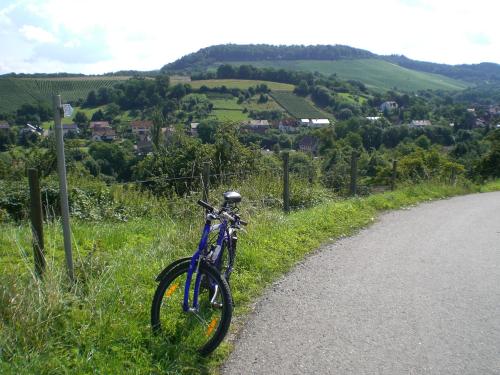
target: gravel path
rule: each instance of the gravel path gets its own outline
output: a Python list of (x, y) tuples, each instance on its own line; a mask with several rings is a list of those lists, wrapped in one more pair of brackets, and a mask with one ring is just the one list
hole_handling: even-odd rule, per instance
[(235, 349), (221, 371), (225, 374), (494, 374), (500, 374), (500, 192), (464, 196), (421, 205), (412, 209), (392, 212), (382, 215), (374, 225), (354, 236), (324, 247), (271, 287), (258, 303), (235, 344)]

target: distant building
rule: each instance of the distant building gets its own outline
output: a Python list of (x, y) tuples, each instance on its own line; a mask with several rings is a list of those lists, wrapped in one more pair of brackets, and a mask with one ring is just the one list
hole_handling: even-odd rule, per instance
[(290, 118), (286, 118), (281, 120), (280, 120), (278, 124), (278, 129), (282, 132), (289, 133), (298, 132), (299, 130), (299, 124), (296, 119)]
[(383, 103), (382, 103), (380, 107), (380, 111), (385, 112), (392, 112), (398, 109), (398, 104), (394, 101), (387, 101)]
[(131, 122), (131, 126), (132, 134), (138, 138), (138, 139), (143, 140), (149, 138), (153, 124), (153, 122), (151, 121), (143, 120), (139, 120), (137, 121), (133, 121)]
[(374, 122), (379, 120), (382, 118), (379, 116), (370, 116), (366, 117), (366, 119), (372, 122)]
[(265, 133), (270, 127), (269, 121), (267, 120), (249, 120), (242, 123), (241, 124), (242, 128), (254, 132), (261, 133)]
[(409, 126), (413, 128), (420, 128), (428, 126), (431, 126), (432, 124), (430, 120), (412, 120)]
[(117, 137), (115, 130), (111, 128), (112, 127), (108, 125), (107, 127), (95, 127), (92, 131), (92, 140), (97, 141), (112, 141), (118, 138)]
[(482, 119), (479, 119), (479, 118), (475, 120), (475, 122), (474, 127), (477, 128), (483, 128), (487, 126), (486, 122)]
[(310, 119), (300, 119), (300, 125), (303, 126), (309, 126), (310, 122)]
[(198, 129), (199, 123), (191, 123), (190, 126), (190, 132), (191, 136), (195, 137), (198, 136)]
[(500, 106), (498, 105), (490, 105), (488, 109), (488, 113), (491, 115), (496, 115), (500, 114)]
[(10, 125), (6, 122), (0, 122), (0, 131), (8, 131), (10, 129)]
[[(63, 136), (66, 136), (70, 133), (75, 134), (75, 135), (80, 133), (80, 131), (77, 125), (77, 124), (72, 123), (74, 124), (62, 124)], [(51, 131), (50, 129), (50, 133), (52, 133), (54, 132), (53, 128)]]
[(310, 136), (304, 136), (299, 142), (299, 150), (304, 152), (308, 152), (314, 154), (318, 151), (319, 142), (317, 138)]
[(311, 119), (309, 125), (309, 127), (314, 128), (319, 128), (326, 127), (330, 125), (330, 121), (327, 119)]
[(108, 121), (94, 121), (89, 123), (89, 129), (93, 131), (102, 128), (111, 128), (111, 126)]

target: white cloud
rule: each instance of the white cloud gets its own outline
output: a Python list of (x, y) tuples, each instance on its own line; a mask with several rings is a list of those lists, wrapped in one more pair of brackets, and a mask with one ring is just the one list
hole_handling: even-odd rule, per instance
[(24, 25), (18, 30), (28, 41), (32, 41), (40, 43), (54, 43), (58, 42), (57, 38), (49, 32), (39, 27), (30, 25)]
[[(186, 54), (214, 44), (229, 43), (310, 44), (344, 44), (382, 54), (404, 54), (413, 59), (456, 64), (489, 61), (500, 62), (500, 35), (496, 30), (500, 4), (487, 0), (475, 0), (473, 4), (464, 0), (352, 0), (348, 1), (334, 0), (310, 0), (306, 2), (255, 0), (249, 4), (225, 0), (211, 2), (204, 0), (167, 1), (159, 0), (124, 1), (82, 0), (8, 0), (11, 4), (0, 8), (0, 22), (10, 22), (10, 26), (3, 28), (0, 34), (22, 35), (30, 45), (31, 61), (46, 59), (68, 64), (66, 68), (95, 73), (123, 69), (156, 69)], [(25, 62), (27, 52), (12, 51), (11, 54), (23, 56), (20, 62)], [(51, 48), (34, 48), (41, 45)]]

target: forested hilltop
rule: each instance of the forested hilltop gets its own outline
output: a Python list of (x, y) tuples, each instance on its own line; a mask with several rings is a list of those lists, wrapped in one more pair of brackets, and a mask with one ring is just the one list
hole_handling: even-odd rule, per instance
[(185, 56), (161, 68), (161, 72), (198, 71), (203, 70), (215, 63), (219, 63), (239, 61), (280, 61), (303, 60), (326, 60), (331, 61), (361, 59), (372, 59), (390, 62), (412, 70), (442, 75), (448, 77), (474, 83), (484, 83), (494, 81), (500, 81), (500, 65), (491, 63), (452, 65), (418, 61), (399, 55), (384, 56), (375, 54), (369, 51), (342, 45), (292, 45), (288, 46), (284, 45), (251, 44), (247, 45), (225, 44), (211, 46)]
[(166, 65), (160, 70), (163, 72), (207, 67), (215, 62), (236, 61), (280, 60), (299, 60), (304, 59), (329, 60), (370, 58), (377, 56), (368, 51), (347, 46), (341, 45), (312, 45), (308, 46), (298, 45), (281, 45), (277, 46), (264, 44), (253, 44), (245, 45), (229, 44), (211, 46), (185, 56), (172, 63)]

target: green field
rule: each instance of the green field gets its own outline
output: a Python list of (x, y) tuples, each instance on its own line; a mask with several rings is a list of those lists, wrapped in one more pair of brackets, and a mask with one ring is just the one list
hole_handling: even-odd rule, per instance
[(229, 95), (214, 94), (216, 95), (209, 94), (208, 97), (214, 107), (210, 115), (222, 121), (239, 122), (244, 121), (249, 119), (248, 113), (242, 112), (245, 108), (249, 111), (269, 111), (274, 110), (283, 111), (283, 109), (270, 95), (268, 101), (265, 103), (258, 103), (258, 99), (257, 95), (239, 104), (236, 97)]
[(440, 75), (420, 72), (408, 69), (382, 60), (374, 59), (359, 59), (355, 60), (340, 60), (336, 61), (320, 60), (259, 61), (245, 62), (229, 62), (234, 65), (249, 64), (262, 68), (267, 67), (295, 70), (317, 72), (327, 75), (335, 74), (342, 79), (358, 80), (364, 83), (369, 87), (380, 90), (387, 90), (395, 88), (404, 91), (413, 91), (429, 89), (454, 90), (462, 90), (469, 86), (466, 83)]
[(214, 80), (204, 80), (192, 81), (188, 83), (194, 88), (197, 89), (202, 86), (206, 86), (210, 88), (225, 86), (228, 88), (232, 88), (247, 89), (250, 87), (254, 87), (261, 84), (266, 84), (270, 90), (290, 91), (294, 91), (294, 85), (289, 84), (266, 81), (254, 80), (247, 80), (225, 79), (218, 79)]
[(97, 90), (101, 87), (110, 87), (117, 83), (130, 77), (77, 77), (75, 78), (56, 78), (58, 79), (44, 78), (37, 79), (31, 78), (0, 78), (0, 112), (9, 112), (14, 111), (24, 104), (35, 104), (39, 102), (51, 102), (52, 95), (57, 94), (61, 95), (63, 102), (68, 102), (75, 101), (79, 99), (85, 99), (91, 90)]
[(276, 102), (280, 104), (291, 115), (296, 118), (331, 118), (332, 115), (324, 112), (314, 106), (311, 102), (306, 99), (289, 92), (275, 91), (277, 92), (272, 92), (272, 96)]

